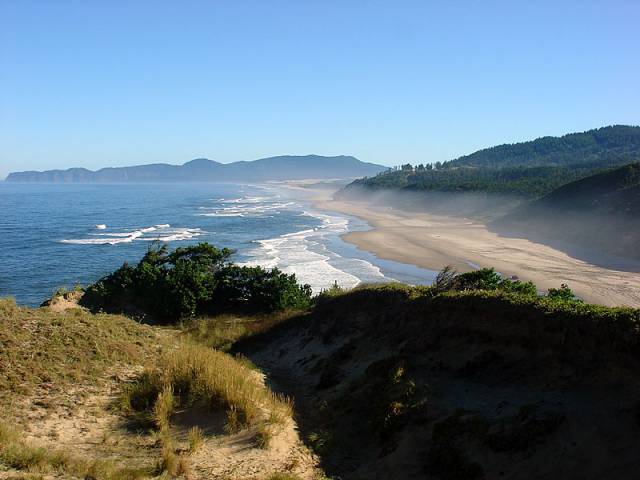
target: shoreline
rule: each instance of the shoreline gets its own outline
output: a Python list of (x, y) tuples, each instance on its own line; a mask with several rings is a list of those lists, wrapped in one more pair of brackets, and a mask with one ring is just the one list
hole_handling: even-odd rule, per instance
[(309, 183), (290, 182), (286, 187), (313, 203), (315, 208), (353, 216), (365, 221), (372, 229), (365, 231), (349, 232), (341, 236), (343, 240), (380, 258), (437, 271), (449, 264), (461, 272), (474, 270), (473, 264), (483, 267), (492, 267), (502, 274), (516, 277), (524, 281), (531, 280), (541, 289), (557, 288), (565, 282), (580, 298), (590, 303), (614, 306), (640, 307), (640, 275), (636, 272), (600, 267), (572, 257), (566, 253), (550, 246), (523, 238), (505, 237), (491, 231), (481, 222), (467, 218), (433, 215), (425, 212), (415, 213), (371, 204), (367, 202), (334, 200), (332, 194), (336, 191), (326, 187), (319, 188)]

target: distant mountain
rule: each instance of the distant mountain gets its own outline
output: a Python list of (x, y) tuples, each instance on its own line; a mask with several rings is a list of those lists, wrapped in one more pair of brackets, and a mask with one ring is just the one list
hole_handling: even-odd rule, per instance
[(503, 232), (508, 232), (524, 234), (529, 238), (537, 238), (550, 243), (554, 241), (567, 242), (620, 256), (640, 259), (640, 162), (607, 171), (564, 185), (540, 199), (519, 207), (494, 224)]
[(225, 164), (206, 159), (196, 159), (181, 165), (155, 164), (126, 167), (105, 168), (95, 171), (82, 168), (73, 168), (66, 170), (51, 170), (42, 172), (30, 171), (11, 173), (5, 180), (11, 182), (47, 182), (76, 183), (89, 182), (96, 183), (119, 182), (185, 182), (252, 181), (315, 179), (350, 178), (374, 175), (388, 168), (381, 165), (363, 162), (351, 156), (335, 156), (329, 157), (314, 155), (305, 156), (279, 156), (250, 161), (243, 161)]

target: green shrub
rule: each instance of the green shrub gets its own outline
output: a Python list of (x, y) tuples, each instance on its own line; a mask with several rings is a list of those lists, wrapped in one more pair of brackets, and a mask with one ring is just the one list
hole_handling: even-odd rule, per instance
[(271, 312), (291, 308), (306, 308), (310, 306), (312, 293), (310, 285), (299, 285), (296, 280), (295, 274), (288, 275), (275, 268), (271, 270), (266, 270), (260, 267), (241, 267), (234, 265), (226, 265), (218, 274), (219, 283), (215, 298), (223, 308), (253, 312)]
[(331, 287), (327, 289), (323, 289), (318, 296), (321, 297), (331, 297), (339, 295), (340, 295), (347, 292), (344, 288), (340, 287), (336, 280), (334, 283)]
[(571, 289), (566, 284), (562, 284), (560, 288), (552, 288), (548, 290), (547, 297), (554, 300), (561, 301), (565, 301), (582, 302), (575, 295)]
[(456, 275), (450, 283), (453, 289), (458, 290), (502, 290), (508, 292), (535, 296), (537, 293), (536, 285), (531, 282), (523, 282), (502, 277), (492, 268), (484, 268), (474, 271)]
[(152, 245), (137, 266), (133, 267), (126, 264), (88, 288), (82, 303), (94, 309), (121, 310), (131, 304), (159, 319), (174, 320), (210, 313), (238, 310), (254, 313), (279, 311), (288, 308), (307, 308), (311, 302), (311, 286), (298, 284), (295, 275), (288, 275), (277, 269), (267, 270), (260, 267), (241, 267), (227, 261), (232, 251), (225, 248), (219, 249), (206, 242), (192, 246), (179, 248), (169, 253), (166, 245)]

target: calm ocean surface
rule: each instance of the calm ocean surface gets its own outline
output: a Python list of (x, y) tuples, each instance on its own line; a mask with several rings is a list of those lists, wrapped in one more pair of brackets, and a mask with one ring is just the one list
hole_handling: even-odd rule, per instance
[(290, 197), (286, 190), (273, 186), (218, 184), (129, 184), (114, 185), (74, 184), (17, 184), (0, 182), (0, 247), (3, 257), (0, 263), (0, 296), (14, 296), (19, 304), (38, 305), (60, 287), (70, 288), (77, 284), (86, 285), (119, 267), (125, 261), (136, 263), (155, 239), (173, 247), (207, 241), (217, 246), (236, 249), (233, 260), (239, 263), (280, 268), (288, 273), (295, 273), (301, 282), (310, 284), (316, 293), (337, 281), (343, 287), (352, 287), (362, 282), (381, 282), (395, 280), (416, 284), (431, 283), (434, 272), (408, 265), (382, 260), (342, 241), (339, 236), (347, 231), (368, 229), (367, 224), (357, 219), (314, 209), (307, 203)]

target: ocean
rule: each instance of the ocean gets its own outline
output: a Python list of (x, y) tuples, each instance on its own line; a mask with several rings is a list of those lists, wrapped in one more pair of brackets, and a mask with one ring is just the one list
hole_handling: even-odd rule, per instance
[(295, 273), (300, 283), (308, 283), (316, 293), (336, 283), (348, 289), (362, 283), (398, 281), (414, 284), (430, 284), (436, 273), (413, 266), (380, 259), (341, 240), (340, 235), (348, 231), (367, 230), (369, 226), (360, 219), (315, 209), (307, 202), (294, 198), (286, 188), (273, 185), (197, 184), (20, 184), (0, 182), (0, 251), (3, 257), (0, 263), (0, 297), (13, 296), (19, 304), (37, 306), (61, 287), (71, 288), (77, 285), (88, 285), (119, 267), (123, 262), (136, 263), (155, 240), (167, 244), (172, 248), (204, 241), (234, 250), (233, 261), (241, 264), (277, 267), (288, 273)]

